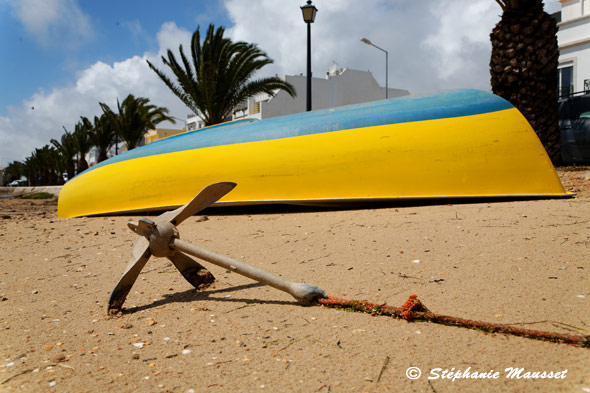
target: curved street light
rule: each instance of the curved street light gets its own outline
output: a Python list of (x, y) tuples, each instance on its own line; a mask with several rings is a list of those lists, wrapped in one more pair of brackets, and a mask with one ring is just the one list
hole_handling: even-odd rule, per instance
[(361, 40), (360, 41), (366, 44), (374, 47), (386, 53), (386, 63), (385, 67), (386, 71), (386, 80), (385, 97), (387, 100), (388, 96), (388, 52), (384, 49), (374, 44), (369, 40), (366, 38), (361, 38)]

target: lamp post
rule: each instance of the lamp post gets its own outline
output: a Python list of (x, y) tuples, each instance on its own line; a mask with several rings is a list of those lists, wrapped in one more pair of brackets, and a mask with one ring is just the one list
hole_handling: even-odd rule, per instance
[(306, 111), (311, 111), (311, 27), (311, 23), (314, 23), (315, 17), (317, 12), (317, 8), (313, 5), (311, 0), (308, 0), (306, 5), (300, 7), (301, 9), (304, 21), (307, 25), (307, 94)]
[(385, 67), (386, 71), (386, 80), (385, 97), (387, 100), (388, 96), (388, 52), (382, 48), (379, 47), (366, 38), (361, 38), (361, 41), (366, 44), (374, 47), (384, 52), (385, 52), (386, 58), (386, 63)]

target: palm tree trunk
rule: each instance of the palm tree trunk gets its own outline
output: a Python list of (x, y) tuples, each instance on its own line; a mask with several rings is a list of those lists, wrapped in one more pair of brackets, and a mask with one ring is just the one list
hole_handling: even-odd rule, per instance
[(558, 112), (557, 69), (559, 54), (556, 34), (557, 30), (557, 23), (552, 17), (543, 11), (542, 1), (538, 0), (536, 6), (524, 7), (514, 9), (506, 8), (500, 21), (495, 27), (490, 35), (492, 46), (490, 67), (492, 91), (510, 102), (521, 111), (536, 132), (553, 163), (560, 163), (560, 134), (558, 122)]
[(78, 162), (78, 173), (80, 173), (84, 171), (89, 168), (89, 166), (84, 156), (81, 156), (81, 157)]
[(74, 160), (70, 158), (70, 159), (67, 160), (66, 167), (66, 171), (68, 178), (68, 180), (73, 178), (75, 175), (75, 165)]

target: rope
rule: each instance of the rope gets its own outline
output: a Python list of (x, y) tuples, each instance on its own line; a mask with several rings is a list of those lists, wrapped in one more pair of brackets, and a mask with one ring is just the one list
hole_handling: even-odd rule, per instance
[(590, 348), (590, 335), (582, 336), (563, 334), (552, 332), (519, 328), (511, 325), (485, 322), (472, 320), (437, 314), (433, 313), (426, 307), (422, 303), (417, 297), (417, 295), (410, 295), (409, 299), (400, 307), (396, 308), (385, 304), (376, 304), (365, 301), (350, 300), (332, 297), (322, 298), (318, 299), (318, 304), (333, 308), (338, 308), (367, 313), (374, 315), (384, 315), (393, 317), (403, 319), (409, 322), (414, 321), (423, 321), (452, 326), (460, 327), (482, 331), (490, 333), (499, 333), (552, 342), (568, 344), (581, 347)]

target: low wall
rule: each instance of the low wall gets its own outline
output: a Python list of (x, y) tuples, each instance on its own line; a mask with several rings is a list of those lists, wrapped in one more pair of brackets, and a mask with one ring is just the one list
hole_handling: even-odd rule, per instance
[(17, 196), (35, 193), (39, 193), (44, 192), (52, 194), (57, 198), (59, 194), (62, 186), (40, 186), (36, 187), (0, 187), (0, 194), (11, 194)]

